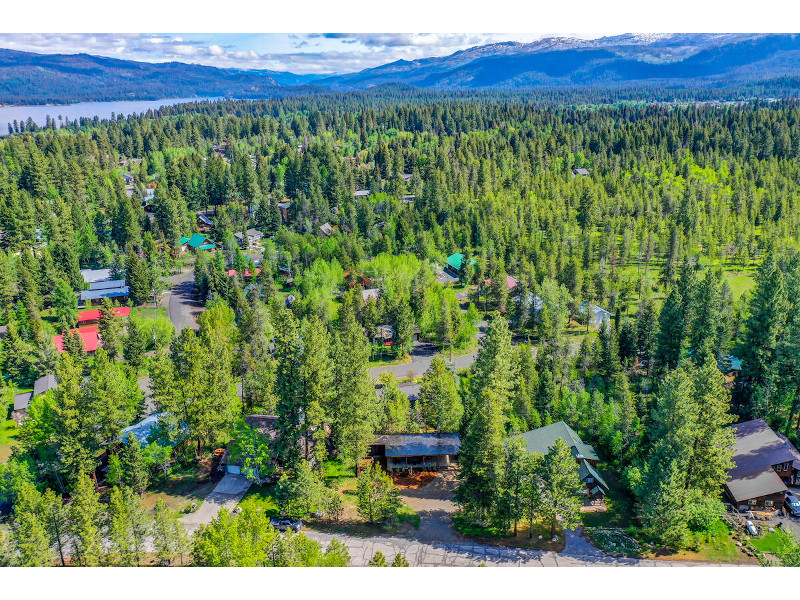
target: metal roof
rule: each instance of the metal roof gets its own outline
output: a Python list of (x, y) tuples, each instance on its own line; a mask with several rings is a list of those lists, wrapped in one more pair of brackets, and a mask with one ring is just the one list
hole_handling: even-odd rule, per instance
[(126, 279), (117, 279), (115, 280), (98, 281), (90, 283), (89, 290), (99, 290), (116, 288), (125, 287), (126, 283)]
[(105, 268), (107, 269), (81, 269), (81, 274), (85, 283), (90, 283), (107, 280), (111, 279), (111, 269)]
[(56, 389), (58, 385), (57, 381), (54, 375), (48, 374), (36, 380), (34, 384), (34, 388), (33, 392), (34, 396), (41, 395), (52, 389)]
[(385, 456), (390, 457), (413, 456), (433, 456), (458, 454), (460, 447), (460, 436), (456, 433), (428, 433), (426, 434), (392, 434), (378, 436), (372, 444), (385, 445)]
[(33, 392), (28, 391), (17, 394), (14, 397), (14, 405), (13, 410), (24, 410), (28, 408), (33, 397)]
[(80, 295), (81, 300), (93, 300), (105, 297), (120, 297), (129, 295), (129, 286), (100, 290), (83, 290)]

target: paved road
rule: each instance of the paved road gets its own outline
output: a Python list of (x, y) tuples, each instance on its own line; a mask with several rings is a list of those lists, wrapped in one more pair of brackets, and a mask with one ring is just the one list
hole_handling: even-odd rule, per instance
[(194, 268), (184, 270), (181, 274), (170, 277), (168, 281), (172, 284), (172, 288), (166, 293), (167, 315), (179, 333), (185, 327), (197, 329), (196, 318), (202, 312), (203, 307), (194, 301)]
[(338, 534), (330, 534), (307, 530), (304, 534), (326, 546), (333, 537), (347, 544), (351, 557), (351, 566), (366, 566), (377, 551), (381, 551), (390, 563), (398, 551), (405, 555), (411, 566), (422, 567), (439, 567), (476, 566), (482, 563), (489, 567), (583, 567), (587, 566), (680, 567), (696, 566), (713, 567), (736, 566), (757, 566), (732, 564), (615, 558), (602, 554), (569, 554), (569, 540), (566, 552), (558, 553), (480, 545), (469, 541), (457, 542), (429, 542), (397, 536), (379, 536), (368, 538), (360, 538)]

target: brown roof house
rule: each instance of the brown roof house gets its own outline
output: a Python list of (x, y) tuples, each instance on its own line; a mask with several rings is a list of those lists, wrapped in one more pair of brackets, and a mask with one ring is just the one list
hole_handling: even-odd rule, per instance
[(725, 485), (725, 492), (732, 505), (740, 510), (776, 510), (782, 506), (784, 496), (787, 491), (786, 483), (793, 484), (797, 475), (798, 452), (786, 438), (779, 437), (766, 423), (763, 418), (732, 425), (735, 442), (733, 461), (735, 465), (728, 473), (728, 480)]

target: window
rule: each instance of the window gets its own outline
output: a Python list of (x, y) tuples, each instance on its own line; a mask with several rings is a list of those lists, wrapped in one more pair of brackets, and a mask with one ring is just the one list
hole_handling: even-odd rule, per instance
[(586, 483), (594, 483), (594, 478), (592, 477), (586, 477), (585, 480)]
[(773, 506), (773, 501), (766, 500), (764, 504), (765, 504), (765, 506), (769, 507)]
[(749, 501), (748, 499), (748, 504), (752, 506), (756, 505), (757, 503), (758, 502), (754, 499), (750, 499)]

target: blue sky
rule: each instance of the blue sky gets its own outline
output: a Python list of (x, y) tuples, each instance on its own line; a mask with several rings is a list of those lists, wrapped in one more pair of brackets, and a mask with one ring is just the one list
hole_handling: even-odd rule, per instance
[(400, 59), (410, 60), (433, 56), (443, 56), (468, 47), (502, 41), (528, 42), (556, 35), (568, 37), (594, 38), (604, 34), (544, 33), (535, 34), (471, 33), (428, 34), (417, 33), (239, 34), (182, 34), (178, 33), (152, 34), (126, 33), (122, 34), (100, 33), (84, 34), (78, 33), (0, 34), (0, 47), (42, 53), (84, 53), (152, 62), (174, 61), (250, 69), (267, 69), (300, 73), (336, 73), (357, 71)]

